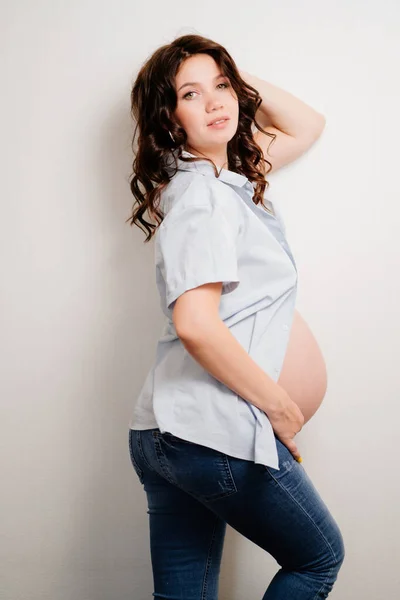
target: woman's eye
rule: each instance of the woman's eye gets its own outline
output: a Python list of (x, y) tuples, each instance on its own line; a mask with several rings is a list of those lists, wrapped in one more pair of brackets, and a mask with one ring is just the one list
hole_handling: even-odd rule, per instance
[[(186, 99), (190, 94), (194, 94), (196, 93), (192, 91), (187, 93), (183, 96), (183, 99)], [(229, 87), (229, 84), (227, 83), (219, 83), (217, 87), (221, 86), (221, 85), (225, 87), (225, 88)]]

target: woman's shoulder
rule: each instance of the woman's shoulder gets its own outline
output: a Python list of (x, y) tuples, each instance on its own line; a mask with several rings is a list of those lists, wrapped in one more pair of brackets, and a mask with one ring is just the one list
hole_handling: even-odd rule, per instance
[(220, 181), (215, 177), (206, 176), (201, 173), (190, 171), (178, 172), (171, 180), (162, 193), (162, 203), (165, 216), (169, 215), (169, 220), (182, 212), (187, 212), (190, 208), (202, 206), (212, 209), (222, 208), (223, 209), (234, 211), (237, 200), (235, 192), (226, 184)]

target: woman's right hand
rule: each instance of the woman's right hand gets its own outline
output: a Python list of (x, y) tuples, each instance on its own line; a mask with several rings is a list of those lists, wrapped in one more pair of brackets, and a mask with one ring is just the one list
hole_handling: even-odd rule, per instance
[(300, 409), (296, 403), (292, 401), (289, 395), (285, 393), (280, 400), (279, 407), (272, 411), (269, 411), (267, 415), (275, 434), (280, 440), (289, 450), (296, 460), (301, 457), (301, 455), (293, 439), (296, 434), (301, 430), (304, 424), (304, 417)]

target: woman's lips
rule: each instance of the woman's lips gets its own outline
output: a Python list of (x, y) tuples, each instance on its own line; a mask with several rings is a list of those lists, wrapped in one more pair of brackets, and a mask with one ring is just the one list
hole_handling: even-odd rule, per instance
[(222, 120), (224, 121), (213, 123), (215, 124), (208, 125), (209, 128), (217, 129), (221, 129), (225, 127), (227, 124), (229, 120), (229, 119)]

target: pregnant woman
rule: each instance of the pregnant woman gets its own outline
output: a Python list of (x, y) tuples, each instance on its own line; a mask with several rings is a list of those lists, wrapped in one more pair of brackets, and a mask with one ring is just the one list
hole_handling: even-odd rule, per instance
[(294, 438), (321, 403), (326, 389), (326, 370), (317, 342), (296, 309), (297, 269), (277, 207), (265, 206), (266, 175), (295, 159), (312, 145), (324, 129), (324, 116), (289, 93), (238, 69), (225, 47), (199, 35), (184, 35), (156, 50), (140, 68), (131, 92), (132, 111), (139, 133), (131, 190), (136, 200), (130, 222), (147, 231), (147, 242), (154, 236), (155, 276), (166, 324), (157, 344), (155, 359), (140, 390), (129, 428), (129, 448), (132, 465), (147, 498), (154, 597), (167, 600), (217, 600), (220, 568), (226, 523), (274, 557), (280, 566), (265, 592), (263, 600), (313, 600), (327, 597), (335, 582), (344, 559), (344, 544), (340, 529), (303, 466)]

